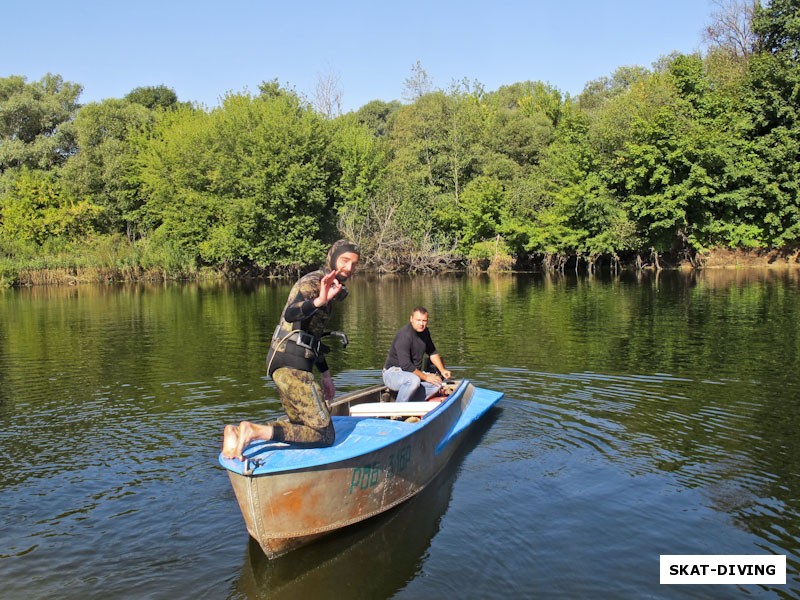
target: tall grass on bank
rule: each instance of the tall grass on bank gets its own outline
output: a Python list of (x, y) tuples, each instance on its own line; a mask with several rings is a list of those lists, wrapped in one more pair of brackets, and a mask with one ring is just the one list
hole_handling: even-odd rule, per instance
[(45, 249), (19, 245), (0, 253), (0, 283), (3, 287), (38, 285), (121, 282), (222, 277), (222, 273), (211, 269), (198, 268), (194, 261), (184, 255), (176, 244), (155, 246), (144, 240), (131, 243), (123, 236), (103, 236), (89, 239), (80, 244), (71, 243)]

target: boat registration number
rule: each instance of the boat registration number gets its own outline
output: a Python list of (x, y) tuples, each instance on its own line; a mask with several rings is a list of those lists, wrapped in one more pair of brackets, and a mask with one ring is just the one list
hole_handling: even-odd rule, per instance
[(411, 445), (406, 445), (390, 455), (387, 464), (383, 464), (379, 461), (374, 462), (353, 468), (349, 492), (352, 494), (354, 490), (364, 490), (377, 486), (383, 478), (390, 479), (396, 474), (404, 471), (410, 462), (412, 452)]

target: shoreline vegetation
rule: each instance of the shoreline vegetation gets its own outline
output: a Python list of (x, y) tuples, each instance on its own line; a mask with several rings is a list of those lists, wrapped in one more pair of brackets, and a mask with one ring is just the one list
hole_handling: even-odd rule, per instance
[[(168, 272), (164, 269), (133, 267), (81, 267), (37, 268), (21, 268), (13, 280), (0, 279), (0, 287), (61, 286), (65, 285), (131, 283), (179, 281), (196, 281), (267, 279), (293, 278), (296, 274), (252, 270), (244, 271), (216, 269), (209, 267), (178, 272)], [(800, 268), (800, 249), (789, 251), (775, 251), (715, 249), (692, 261), (662, 259), (657, 265), (648, 261), (632, 259), (615, 267), (614, 271), (647, 271), (670, 270), (692, 271), (743, 269), (771, 269), (775, 270)], [(471, 274), (488, 273), (497, 274), (521, 272), (541, 272), (546, 270), (539, 265), (511, 266), (504, 260), (500, 269), (487, 261), (477, 264), (460, 264), (454, 263), (412, 271), (412, 275), (432, 275), (446, 273), (467, 273)], [(552, 272), (588, 274), (611, 270), (611, 265), (588, 266), (573, 262), (564, 265), (563, 269), (548, 269)], [(372, 268), (359, 269), (367, 273), (385, 274), (410, 273), (408, 269), (400, 271)]]
[(334, 88), (311, 100), (276, 80), (261, 82), (257, 93), (229, 91), (213, 109), (182, 100), (166, 85), (136, 88), (123, 97), (81, 104), (82, 86), (51, 73), (32, 83), (21, 76), (0, 77), (0, 286), (83, 282), (290, 277), (321, 264), (330, 241), (345, 237), (360, 245), (366, 272), (424, 274), (491, 271), (593, 272), (796, 266), (800, 242), (800, 13), (797, 0), (720, 0), (707, 31), (704, 52), (663, 55), (651, 67), (625, 66), (590, 83), (575, 97), (539, 80), (518, 81), (491, 91), (466, 78), (437, 88), (417, 61), (404, 85), (403, 102), (376, 100), (342, 115)]

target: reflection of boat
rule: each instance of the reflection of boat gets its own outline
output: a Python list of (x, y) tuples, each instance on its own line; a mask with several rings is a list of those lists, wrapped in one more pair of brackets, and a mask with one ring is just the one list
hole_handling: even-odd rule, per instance
[(247, 547), (240, 576), (235, 585), (235, 597), (252, 600), (280, 598), (284, 600), (333, 597), (354, 599), (363, 598), (390, 598), (407, 585), (420, 571), (431, 543), (450, 502), (453, 486), (458, 472), (457, 465), (478, 442), (493, 421), (489, 418), (481, 421), (451, 459), (446, 469), (414, 498), (380, 516), (349, 528), (275, 560), (268, 560), (256, 541), (251, 538)]
[[(337, 441), (331, 447), (310, 449), (274, 442), (254, 442), (246, 449), (244, 461), (219, 458), (220, 462), (227, 470), (248, 530), (269, 558), (275, 558), (340, 528), (360, 522), (394, 507), (420, 492), (446, 465), (467, 430), (504, 395), (477, 387), (465, 380), (449, 388), (450, 394), (436, 402), (387, 403), (379, 401), (386, 396), (386, 389), (379, 385), (342, 396), (331, 405)], [(404, 420), (404, 412), (414, 416)]]

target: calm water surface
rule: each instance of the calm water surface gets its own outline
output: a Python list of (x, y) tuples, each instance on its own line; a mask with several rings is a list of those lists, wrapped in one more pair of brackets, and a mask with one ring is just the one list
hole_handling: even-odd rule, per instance
[[(268, 561), (248, 536), (225, 472), (216, 463), (223, 424), (244, 418), (269, 419), (283, 414), (263, 365), (266, 348), (291, 282), (228, 285), (88, 286), (0, 291), (0, 591), (2, 599), (72, 598), (504, 598), (800, 598), (800, 272), (758, 270), (597, 278), (530, 275), (421, 278), (356, 278), (332, 326), (347, 331), (351, 344), (328, 357), (340, 392), (377, 382), (388, 344), (415, 304), (428, 306), (435, 342), (455, 375), (506, 393), (504, 399), (458, 453), (455, 462), (427, 490), (399, 509), (275, 561)], [(781, 554), (788, 557), (786, 586), (659, 586), (660, 554)]]

